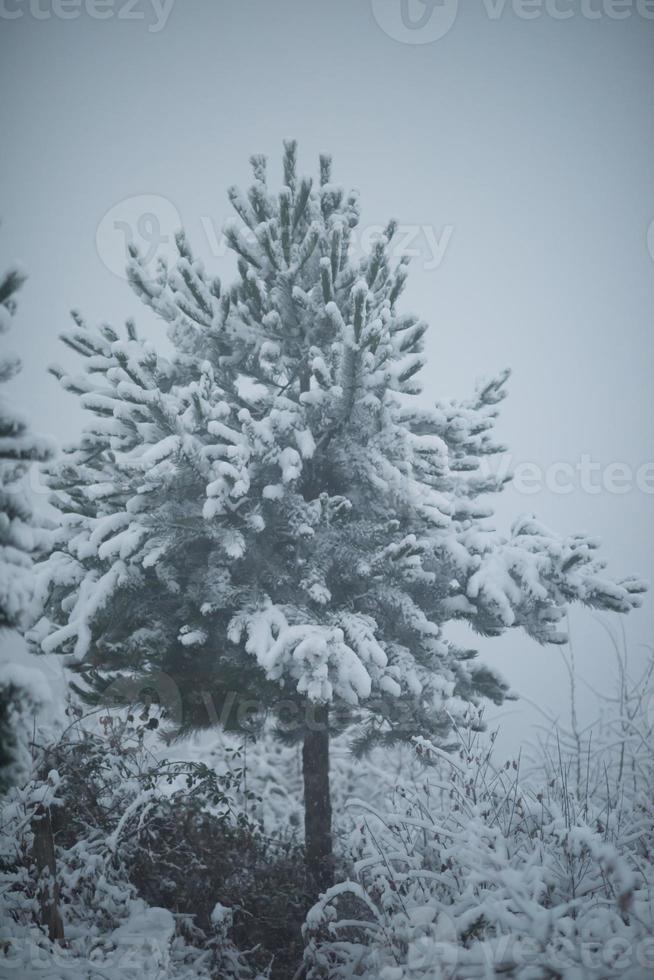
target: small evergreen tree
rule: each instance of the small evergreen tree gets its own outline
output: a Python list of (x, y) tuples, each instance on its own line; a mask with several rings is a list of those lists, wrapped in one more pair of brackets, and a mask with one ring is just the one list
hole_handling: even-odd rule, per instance
[(77, 663), (93, 687), (127, 673), (173, 679), (182, 696), (184, 724), (237, 723), (252, 700), (287, 722), (293, 711), (303, 746), (307, 864), (317, 889), (332, 881), (329, 776), (329, 734), (354, 722), (359, 746), (424, 733), (446, 746), (451, 726), (487, 697), (499, 704), (508, 691), (503, 680), (443, 636), (444, 623), (463, 618), (484, 636), (519, 626), (541, 642), (564, 642), (559, 625), (570, 601), (625, 612), (637, 605), (640, 582), (607, 580), (593, 540), (581, 535), (559, 538), (528, 517), (517, 522), (508, 538), (492, 531), (483, 497), (500, 490), (504, 480), (482, 472), (482, 459), (502, 451), (492, 432), (507, 374), (483, 384), (469, 401), (416, 408), (425, 322), (396, 310), (408, 267), (391, 261), (392, 221), (366, 258), (354, 262), (349, 245), (359, 218), (358, 197), (332, 182), (330, 158), (321, 157), (319, 184), (296, 174), (296, 143), (285, 144), (283, 188), (275, 195), (268, 187), (265, 158), (253, 157), (254, 182), (246, 194), (229, 189), (237, 219), (225, 229), (240, 275), (228, 289), (206, 273), (180, 232), (174, 268), (161, 261), (154, 281), (133, 247), (128, 269), (133, 290), (167, 325), (174, 352), (170, 358), (139, 337), (132, 322), (121, 335), (110, 326), (88, 327), (77, 313), (64, 341), (85, 359), (86, 370), (78, 375), (54, 372), (93, 416), (80, 439), (49, 472), (61, 523), (38, 579), (45, 615), (35, 631), (43, 651), (60, 651)]
[[(25, 625), (33, 586), (32, 557), (39, 540), (39, 529), (31, 508), (24, 483), (25, 472), (33, 462), (46, 460), (52, 452), (48, 441), (31, 434), (24, 418), (12, 409), (5, 398), (0, 398), (0, 633), (10, 630), (22, 629)], [(3, 662), (0, 666), (0, 792), (4, 792), (19, 775), (27, 737), (26, 719), (34, 705), (34, 692), (28, 683), (29, 673)], [(15, 294), (25, 281), (25, 275), (15, 267), (0, 277), (0, 335), (9, 330), (16, 308)], [(0, 359), (0, 383), (7, 382), (20, 371), (20, 359), (4, 352)]]

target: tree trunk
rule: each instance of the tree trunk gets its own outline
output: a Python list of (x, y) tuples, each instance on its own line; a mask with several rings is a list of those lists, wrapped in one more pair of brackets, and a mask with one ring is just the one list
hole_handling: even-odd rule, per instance
[(331, 809), (329, 759), (329, 708), (324, 704), (315, 707), (305, 733), (302, 754), (305, 803), (305, 842), (307, 877), (310, 888), (314, 890), (316, 898), (334, 884), (331, 824), (332, 813)]
[(50, 941), (64, 940), (64, 930), (59, 908), (59, 887), (56, 876), (56, 863), (54, 841), (49, 808), (39, 804), (32, 820), (32, 828), (34, 836), (33, 853), (39, 877), (38, 897), (41, 923), (47, 929)]

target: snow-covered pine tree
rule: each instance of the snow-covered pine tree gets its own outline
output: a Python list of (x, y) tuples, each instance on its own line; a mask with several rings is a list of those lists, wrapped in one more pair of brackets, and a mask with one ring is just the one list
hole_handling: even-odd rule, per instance
[(483, 384), (470, 401), (417, 407), (424, 321), (396, 310), (408, 267), (390, 260), (393, 222), (361, 261), (352, 259), (351, 237), (359, 219), (358, 197), (332, 182), (330, 158), (321, 158), (319, 183), (296, 175), (296, 143), (286, 143), (282, 189), (274, 194), (268, 186), (264, 157), (252, 157), (254, 181), (247, 193), (228, 190), (238, 218), (225, 230), (240, 276), (228, 289), (206, 273), (180, 232), (175, 267), (160, 263), (155, 281), (132, 249), (128, 276), (138, 297), (166, 323), (175, 354), (167, 359), (129, 323), (123, 335), (108, 326), (88, 327), (79, 316), (63, 339), (86, 360), (80, 375), (54, 372), (93, 416), (80, 441), (49, 472), (62, 523), (38, 578), (46, 615), (35, 630), (43, 651), (60, 651), (79, 664), (90, 681), (105, 683), (122, 671), (171, 677), (181, 691), (186, 723), (227, 719), (253, 699), (288, 720), (293, 708), (304, 750), (306, 862), (319, 889), (331, 882), (329, 732), (353, 720), (361, 743), (425, 733), (446, 745), (451, 726), (487, 697), (499, 703), (508, 689), (499, 677), (444, 637), (443, 625), (461, 617), (486, 636), (519, 626), (541, 642), (563, 642), (559, 623), (572, 600), (623, 613), (638, 605), (639, 581), (613, 582), (604, 576), (594, 541), (583, 535), (560, 538), (526, 517), (504, 538), (488, 526), (489, 508), (480, 498), (500, 490), (503, 481), (482, 473), (482, 459), (501, 450), (492, 433), (507, 374)]
[[(48, 440), (32, 435), (24, 418), (2, 397), (0, 401), (0, 634), (10, 630), (20, 630), (25, 626), (33, 585), (32, 557), (38, 543), (40, 532), (31, 508), (24, 483), (25, 472), (33, 462), (48, 459), (52, 452)], [(34, 692), (29, 682), (30, 671), (2, 661), (0, 665), (0, 792), (4, 792), (20, 773), (27, 736), (25, 723), (34, 705)], [(26, 278), (18, 268), (12, 268), (0, 278), (0, 334), (5, 334), (10, 328), (16, 307), (15, 295)], [(0, 383), (7, 382), (20, 371), (20, 359), (4, 352), (0, 358)]]

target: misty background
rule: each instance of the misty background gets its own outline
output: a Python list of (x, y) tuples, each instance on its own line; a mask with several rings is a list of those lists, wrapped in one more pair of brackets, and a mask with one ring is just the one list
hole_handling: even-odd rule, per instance
[[(509, 449), (512, 468), (531, 462), (550, 476), (535, 494), (508, 487), (496, 506), (496, 525), (507, 531), (512, 519), (527, 511), (563, 534), (585, 529), (600, 537), (612, 576), (639, 574), (654, 582), (654, 468), (649, 467), (649, 493), (632, 482), (622, 494), (601, 487), (601, 473), (617, 462), (635, 471), (654, 461), (652, 312), (654, 297), (654, 22), (634, 10), (624, 19), (585, 16), (577, 3), (570, 19), (522, 19), (509, 4), (492, 17), (487, 3), (461, 4), (451, 30), (431, 43), (402, 43), (380, 25), (380, 0), (176, 0), (168, 9), (140, 0), (127, 17), (125, 0), (117, 0), (102, 21), (82, 7), (69, 20), (55, 15), (47, 0), (7, 0), (0, 14), (4, 194), (0, 203), (0, 268), (18, 259), (29, 272), (9, 345), (23, 356), (24, 369), (10, 391), (37, 431), (71, 441), (82, 424), (77, 402), (46, 371), (52, 361), (74, 369), (81, 363), (57, 338), (75, 307), (90, 320), (119, 324), (133, 315), (140, 330), (166, 346), (163, 328), (137, 300), (119, 271), (128, 234), (145, 250), (158, 240), (164, 253), (179, 222), (208, 269), (231, 279), (232, 265), (220, 245), (220, 228), (231, 215), (225, 188), (248, 182), (250, 153), (268, 154), (272, 185), (280, 181), (282, 138), (298, 139), (300, 170), (315, 175), (320, 151), (334, 154), (334, 180), (361, 189), (363, 233), (393, 217), (406, 229), (403, 246), (416, 251), (401, 307), (429, 321), (423, 377), (425, 401), (472, 394), (475, 380), (509, 366), (514, 370), (497, 432)], [(522, 699), (490, 714), (501, 719), (503, 740), (524, 739), (539, 716), (533, 702), (567, 720), (568, 680), (560, 648), (539, 646), (518, 630), (492, 641), (479, 640), (464, 626), (455, 628), (505, 675)], [(642, 608), (623, 620), (574, 609), (570, 624), (578, 674), (599, 689), (611, 688), (614, 656), (602, 622), (625, 632), (635, 672), (654, 636), (654, 597), (647, 595)], [(577, 464), (585, 457), (598, 466), (597, 493), (585, 491), (576, 477), (563, 494), (552, 484), (552, 464)], [(592, 696), (581, 687), (582, 709), (591, 712)]]

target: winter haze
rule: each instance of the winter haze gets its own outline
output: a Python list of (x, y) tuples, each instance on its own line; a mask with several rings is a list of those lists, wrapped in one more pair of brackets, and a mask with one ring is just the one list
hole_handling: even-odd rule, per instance
[[(511, 466), (534, 462), (543, 474), (529, 495), (509, 487), (496, 511), (499, 527), (526, 510), (562, 532), (586, 530), (601, 537), (611, 573), (654, 577), (652, 554), (654, 481), (650, 466), (647, 493), (635, 486), (635, 473), (654, 458), (652, 387), (654, 260), (648, 249), (648, 227), (654, 216), (653, 23), (634, 12), (630, 18), (521, 19), (509, 5), (493, 19), (482, 4), (462, 5), (448, 35), (428, 44), (405, 44), (384, 32), (367, 2), (177, 2), (166, 20), (145, 2), (128, 18), (97, 20), (82, 11), (76, 19), (36, 18), (23, 3), (23, 16), (2, 23), (4, 174), (2, 256), (7, 262), (18, 256), (31, 277), (21, 299), (20, 326), (11, 340), (26, 364), (12, 391), (38, 430), (66, 440), (78, 423), (77, 406), (45, 371), (50, 362), (74, 363), (57, 338), (74, 306), (90, 320), (119, 323), (131, 314), (155, 338), (163, 333), (113, 271), (121, 266), (121, 231), (105, 234), (98, 253), (96, 233), (103, 216), (116, 204), (146, 195), (170, 202), (169, 232), (178, 213), (196, 252), (221, 275), (232, 267), (217, 243), (229, 209), (224, 188), (246, 180), (249, 154), (265, 152), (277, 177), (282, 137), (298, 138), (300, 169), (311, 172), (321, 150), (333, 153), (335, 179), (362, 191), (362, 228), (394, 218), (407, 227), (406, 248), (416, 250), (403, 307), (429, 320), (424, 398), (467, 395), (475, 379), (509, 365), (514, 372), (497, 431), (510, 451)], [(557, 713), (567, 711), (566, 677), (560, 653), (510, 631), (500, 641), (481, 641), (482, 655), (502, 670), (516, 691)], [(578, 669), (596, 687), (608, 682), (613, 660), (608, 639), (594, 614), (575, 610), (571, 624)], [(624, 622), (632, 658), (652, 639), (652, 598)], [(524, 734), (535, 714), (524, 702), (503, 707), (503, 732)], [(626, 463), (634, 475), (626, 492), (611, 492), (600, 485), (607, 466)], [(584, 456), (593, 462), (592, 493), (552, 464), (579, 464)], [(554, 492), (556, 480), (570, 492)]]
[(393, 980), (649, 980), (654, 974), (654, 717), (653, 579), (654, 0), (0, 0), (4, 188), (0, 236), (0, 974), (36, 980)]

